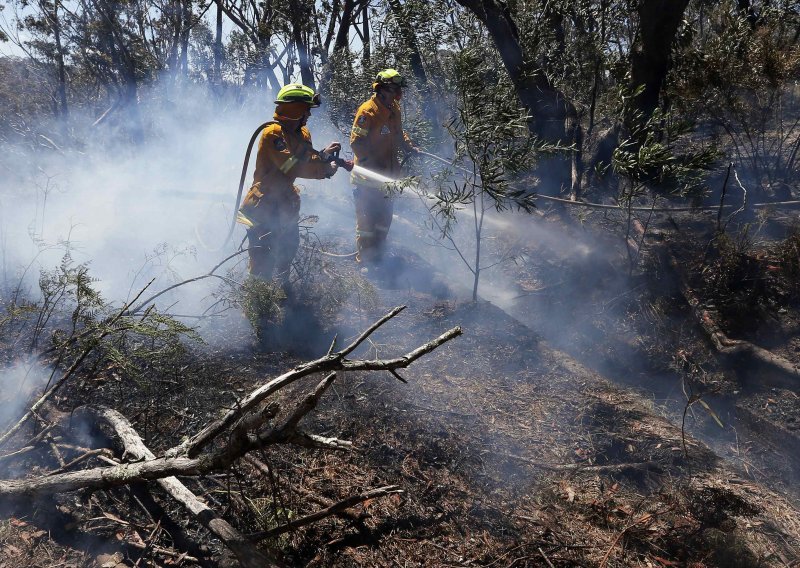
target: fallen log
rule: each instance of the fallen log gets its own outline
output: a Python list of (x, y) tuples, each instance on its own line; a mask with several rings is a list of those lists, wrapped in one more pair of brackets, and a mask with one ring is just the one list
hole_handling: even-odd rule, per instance
[[(705, 308), (701, 300), (690, 285), (675, 252), (668, 245), (666, 249), (669, 264), (677, 276), (681, 293), (687, 302), (700, 326), (708, 337), (717, 352), (725, 356), (742, 356), (753, 362), (774, 370), (783, 375), (796, 379), (800, 379), (800, 365), (795, 364), (782, 357), (748, 341), (729, 338), (716, 321), (712, 312)], [(797, 387), (797, 382), (792, 386)]]
[[(171, 496), (184, 506), (200, 523), (220, 539), (222, 543), (232, 551), (242, 565), (247, 568), (255, 568), (281, 565), (275, 560), (257, 548), (242, 534), (203, 502), (175, 477), (158, 479), (158, 484)], [(135, 459), (140, 460), (144, 459), (155, 460), (155, 456), (144, 443), (141, 438), (126, 418), (112, 409), (82, 407), (73, 414), (79, 417), (83, 415), (96, 421), (100, 420), (111, 426), (124, 445), (125, 453)]]

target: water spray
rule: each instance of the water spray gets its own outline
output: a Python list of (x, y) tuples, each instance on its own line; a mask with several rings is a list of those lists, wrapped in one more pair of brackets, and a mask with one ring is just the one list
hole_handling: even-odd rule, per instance
[(358, 165), (354, 165), (352, 169), (353, 172), (363, 177), (371, 180), (377, 183), (384, 184), (393, 184), (397, 182), (397, 180), (386, 176), (363, 167)]

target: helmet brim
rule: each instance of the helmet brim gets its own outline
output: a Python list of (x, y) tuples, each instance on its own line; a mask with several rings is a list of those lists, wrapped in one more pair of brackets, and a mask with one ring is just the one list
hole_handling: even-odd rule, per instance
[(305, 104), (312, 108), (317, 108), (321, 106), (321, 101), (318, 95), (315, 95), (311, 102), (304, 100), (296, 99), (298, 100), (275, 100), (273, 104), (279, 105), (277, 104), (300, 103)]

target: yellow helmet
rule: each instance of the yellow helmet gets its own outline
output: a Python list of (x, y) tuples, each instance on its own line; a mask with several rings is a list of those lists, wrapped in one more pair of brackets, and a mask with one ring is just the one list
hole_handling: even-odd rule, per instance
[(375, 80), (378, 85), (395, 85), (401, 87), (406, 87), (407, 83), (405, 79), (396, 69), (389, 68), (383, 70), (378, 73)]
[(321, 99), (319, 94), (314, 92), (311, 88), (299, 83), (293, 83), (287, 85), (280, 89), (276, 98), (275, 104), (294, 102), (300, 102), (305, 103), (313, 107), (319, 107), (321, 103)]

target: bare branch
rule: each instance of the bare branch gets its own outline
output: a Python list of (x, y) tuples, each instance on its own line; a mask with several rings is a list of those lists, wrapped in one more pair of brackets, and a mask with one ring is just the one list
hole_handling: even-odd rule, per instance
[(337, 354), (341, 359), (352, 352), (376, 330), (389, 320), (397, 315), (407, 307), (405, 306), (400, 306), (395, 308), (376, 322), (366, 330), (352, 343)]
[(402, 311), (404, 307), (398, 307), (375, 323), (344, 350), (301, 365), (259, 387), (237, 402), (236, 406), (220, 418), (212, 422), (197, 434), (182, 444), (168, 451), (165, 455), (172, 457), (185, 454), (190, 457), (195, 457), (218, 436), (236, 422), (242, 416), (253, 409), (261, 402), (279, 390), (301, 378), (317, 372), (327, 372), (345, 369), (356, 370), (386, 370), (406, 367), (415, 360), (462, 333), (460, 327), (454, 328), (433, 341), (397, 359), (385, 361), (348, 361), (344, 359), (345, 355), (351, 352), (373, 332), (390, 319)]
[(228, 282), (227, 278), (217, 276), (214, 272), (229, 260), (241, 254), (250, 250), (249, 248), (238, 251), (228, 256), (212, 268), (208, 273), (179, 282), (170, 286), (148, 298), (129, 311), (130, 314), (135, 314), (162, 295), (174, 289), (190, 283), (196, 282), (207, 278), (218, 277)]
[(402, 489), (395, 485), (391, 485), (380, 488), (373, 489), (347, 498), (334, 504), (327, 508), (312, 514), (300, 518), (278, 527), (265, 531), (249, 535), (252, 540), (261, 540), (279, 535), (316, 522), (324, 518), (335, 515), (345, 510), (365, 501), (393, 494), (403, 493)]
[[(169, 494), (178, 501), (208, 529), (218, 537), (237, 557), (243, 566), (253, 568), (279, 565), (276, 561), (259, 550), (253, 545), (237, 530), (210, 508), (202, 502), (175, 477), (168, 477), (158, 480), (159, 485)], [(112, 426), (124, 445), (125, 453), (136, 459), (156, 460), (154, 454), (150, 451), (125, 417), (112, 409), (104, 408), (94, 409), (85, 406), (72, 415), (90, 415), (103, 420)]]

